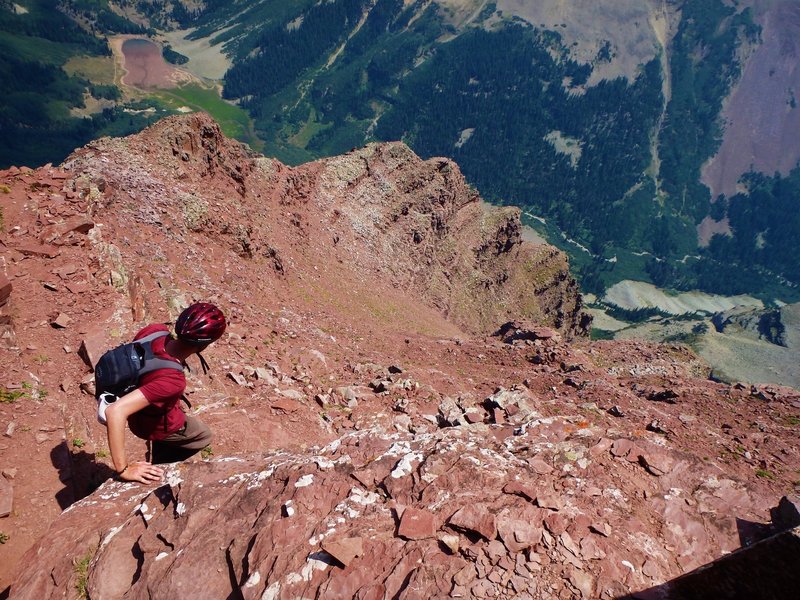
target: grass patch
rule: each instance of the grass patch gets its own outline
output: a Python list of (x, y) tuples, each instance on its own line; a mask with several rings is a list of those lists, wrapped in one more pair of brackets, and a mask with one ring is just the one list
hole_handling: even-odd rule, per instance
[(0, 31), (0, 53), (10, 56), (14, 56), (23, 60), (58, 65), (62, 65), (72, 56), (81, 51), (80, 46), (56, 42), (38, 37), (14, 34), (6, 31)]
[(214, 453), (212, 447), (209, 445), (202, 449), (201, 450), (201, 456), (205, 461), (205, 459), (209, 459)]
[(0, 532), (0, 545), (5, 544), (10, 538), (11, 537), (3, 532)]
[(104, 449), (100, 449), (95, 452), (95, 456), (98, 458), (105, 458), (110, 456), (109, 452)]
[(590, 340), (614, 340), (614, 332), (612, 331), (596, 328), (592, 328), (590, 334)]
[(83, 448), (85, 444), (85, 442), (80, 438), (73, 438), (72, 443), (73, 447), (78, 448)]
[(332, 127), (333, 123), (322, 123), (318, 121), (316, 111), (312, 109), (307, 120), (296, 134), (289, 138), (289, 143), (302, 148), (306, 148), (311, 139), (320, 132)]
[(774, 480), (775, 478), (774, 474), (773, 474), (769, 471), (765, 469), (758, 469), (755, 473), (757, 477), (763, 478), (765, 479)]
[(791, 417), (787, 417), (786, 421), (789, 426), (796, 426), (800, 424), (800, 418), (793, 416), (789, 416)]
[(70, 118), (71, 115), (70, 110), (71, 106), (69, 102), (61, 100), (52, 100), (46, 103), (46, 117), (52, 121), (64, 121)]
[(73, 560), (73, 569), (76, 577), (75, 588), (78, 595), (78, 600), (88, 600), (88, 575), (89, 565), (94, 554), (94, 549), (90, 549), (84, 556), (77, 560)]
[[(9, 402), (13, 402), (17, 399), (23, 397), (30, 398), (34, 400), (42, 401), (46, 399), (49, 393), (43, 388), (36, 388), (33, 384), (26, 382), (21, 383), (22, 390), (17, 391), (0, 390), (0, 401)], [(2, 400), (3, 392), (9, 396), (10, 400)]]
[(93, 83), (113, 85), (115, 76), (114, 59), (111, 57), (89, 56), (73, 56), (63, 66), (64, 71), (70, 75), (82, 77)]
[(296, 147), (280, 141), (273, 140), (269, 140), (263, 143), (263, 147), (261, 151), (264, 155), (276, 158), (281, 162), (290, 166), (294, 166), (309, 162), (318, 159), (316, 155), (304, 149)]
[(20, 398), (26, 395), (24, 391), (0, 389), (0, 403), (6, 403), (8, 404), (13, 403)]

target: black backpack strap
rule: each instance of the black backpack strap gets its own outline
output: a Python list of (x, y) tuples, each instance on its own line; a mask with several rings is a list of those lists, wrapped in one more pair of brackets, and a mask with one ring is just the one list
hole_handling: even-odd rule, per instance
[(204, 372), (204, 375), (208, 375), (207, 374), (209, 370), (209, 366), (207, 362), (200, 352), (197, 353), (197, 354)]

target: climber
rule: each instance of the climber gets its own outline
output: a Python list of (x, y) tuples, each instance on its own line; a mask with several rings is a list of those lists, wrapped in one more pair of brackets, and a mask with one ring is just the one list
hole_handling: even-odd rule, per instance
[[(183, 461), (209, 445), (212, 436), (209, 428), (197, 418), (183, 412), (179, 404), (187, 383), (182, 369), (160, 368), (141, 375), (135, 389), (108, 405), (105, 411), (109, 447), (115, 471), (121, 480), (149, 483), (160, 480), (164, 471), (156, 464)], [(221, 310), (210, 303), (196, 303), (183, 310), (175, 324), (175, 338), (170, 335), (167, 327), (162, 324), (151, 324), (140, 330), (134, 338), (139, 340), (155, 333), (167, 332), (151, 342), (152, 352), (159, 359), (173, 361), (185, 367), (187, 358), (194, 354), (198, 355), (205, 369), (205, 362), (200, 354), (208, 345), (221, 337), (226, 328), (226, 320)], [(152, 442), (150, 462), (144, 461), (129, 463), (126, 456), (124, 433), (126, 420), (135, 436)]]

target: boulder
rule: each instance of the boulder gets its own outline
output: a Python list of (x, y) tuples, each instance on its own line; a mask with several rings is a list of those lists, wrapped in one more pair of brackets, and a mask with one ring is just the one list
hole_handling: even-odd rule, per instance
[(102, 354), (111, 347), (105, 328), (95, 327), (85, 334), (82, 340), (78, 352), (79, 356), (83, 359), (87, 366), (93, 369)]
[(363, 555), (364, 551), (363, 545), (363, 541), (361, 537), (348, 537), (346, 538), (331, 540), (325, 540), (321, 543), (323, 549), (346, 568), (356, 558)]
[(439, 526), (438, 520), (434, 514), (427, 510), (408, 507), (403, 512), (398, 530), (398, 535), (409, 540), (414, 540), (430, 538), (434, 537)]

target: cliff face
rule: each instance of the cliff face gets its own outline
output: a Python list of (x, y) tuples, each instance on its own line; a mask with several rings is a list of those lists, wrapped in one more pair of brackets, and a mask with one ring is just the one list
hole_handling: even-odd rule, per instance
[[(709, 382), (704, 364), (684, 349), (625, 342), (593, 344), (577, 335), (587, 326), (562, 254), (521, 242), (516, 210), (484, 212), (452, 162), (420, 160), (401, 144), (381, 144), (292, 169), (226, 140), (208, 117), (194, 115), (167, 120), (136, 137), (100, 140), (74, 153), (62, 167), (0, 172), (4, 230), (0, 235), (0, 346), (3, 360), (0, 414), (3, 483), (0, 506), (11, 514), (0, 523), (7, 543), (0, 545), (0, 590), (11, 583), (11, 598), (60, 597), (84, 586), (92, 599), (159, 595), (261, 598), (318, 597), (603, 597), (650, 588), (734, 549), (749, 538), (740, 522), (763, 523), (800, 468), (793, 425), (800, 416), (800, 397), (789, 389), (730, 386)], [(218, 303), (231, 321), (227, 334), (206, 351), (211, 374), (187, 373), (188, 397), (215, 437), (203, 460), (177, 465), (161, 485), (141, 486), (110, 482), (105, 431), (96, 421), (89, 362), (148, 322), (172, 320), (193, 299)], [(143, 442), (127, 438), (129, 458), (143, 458)]]

